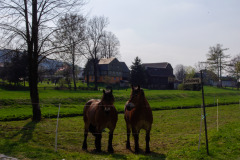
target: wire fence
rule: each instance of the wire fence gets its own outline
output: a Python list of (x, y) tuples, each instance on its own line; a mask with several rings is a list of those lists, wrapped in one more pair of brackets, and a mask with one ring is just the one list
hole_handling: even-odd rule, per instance
[[(57, 117), (53, 117), (57, 119), (52, 119), (52, 123), (54, 120), (56, 125), (55, 130), (48, 130), (47, 126), (44, 134), (51, 134), (51, 135), (55, 134), (54, 148), (57, 152), (59, 145), (62, 149), (62, 144), (67, 143), (74, 143), (78, 142), (83, 141), (84, 128), (73, 128), (73, 129), (66, 127), (66, 124), (61, 125), (61, 118), (65, 117), (60, 115), (64, 112), (61, 112), (61, 107), (74, 106), (80, 106), (78, 105), (59, 104), (43, 103), (39, 103), (39, 105), (43, 110), (48, 108), (44, 106), (52, 105), (56, 106)], [(184, 133), (184, 136), (192, 136), (198, 139), (199, 143), (195, 145), (197, 145), (199, 150), (202, 141), (201, 138), (201, 134), (203, 134), (202, 125), (204, 117), (205, 118), (209, 119), (208, 124), (212, 128), (216, 128), (217, 132), (221, 126), (221, 120), (224, 118), (218, 115), (221, 114), (221, 110), (218, 105), (219, 99), (216, 99), (216, 106), (215, 111), (213, 111), (209, 114), (203, 115), (200, 107), (197, 108), (201, 110), (199, 110), (193, 114), (187, 115), (181, 115), (180, 118), (187, 119), (185, 118), (191, 119), (191, 118), (198, 122), (198, 127), (194, 127), (194, 129), (190, 130), (186, 129), (186, 133)], [(149, 134), (152, 136), (159, 136), (159, 141), (161, 141), (160, 139), (167, 136), (178, 137), (183, 137), (183, 132), (179, 133), (175, 131), (169, 131), (166, 136), (166, 132), (161, 132), (161, 127), (165, 124), (156, 124), (156, 121), (153, 122), (152, 130), (154, 130)], [(124, 142), (126, 138), (127, 133), (126, 132), (126, 126), (117, 124), (116, 130), (113, 135)], [(164, 112), (159, 116), (153, 116), (154, 120), (158, 118), (158, 121), (166, 121), (170, 118), (175, 118), (175, 116), (173, 115), (169, 117), (164, 116)], [(94, 137), (90, 133), (88, 137), (89, 146), (94, 147)], [(103, 133), (104, 140), (103, 144), (107, 146), (106, 138), (108, 133), (107, 130), (103, 130), (102, 135)], [(145, 133), (141, 131), (139, 137), (145, 139), (144, 137)], [(75, 115), (82, 115), (80, 111)], [(240, 99), (238, 106), (240, 112)], [(83, 127), (82, 116), (80, 120)], [(119, 143), (116, 145), (123, 145), (123, 143)], [(120, 123), (125, 123), (122, 119)], [(176, 111), (175, 115), (176, 114), (181, 114)], [(157, 143), (155, 138), (154, 144)], [(176, 124), (168, 124), (173, 126)], [(27, 104), (32, 106), (32, 103)], [(182, 124), (185, 122), (181, 120)], [(15, 129), (9, 129), (10, 131)], [(178, 121), (178, 119), (175, 120)]]

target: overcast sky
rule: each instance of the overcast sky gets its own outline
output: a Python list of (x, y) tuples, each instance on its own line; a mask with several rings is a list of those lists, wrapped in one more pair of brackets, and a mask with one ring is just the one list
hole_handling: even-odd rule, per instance
[(182, 64), (186, 66), (192, 66), (199, 61), (205, 61), (210, 46), (214, 46), (218, 43), (222, 44), (224, 48), (229, 48), (225, 53), (234, 56), (240, 53), (240, 0), (89, 0), (89, 3), (84, 7), (85, 11), (89, 13), (89, 17), (95, 16), (104, 16), (109, 18), (110, 23), (107, 30), (113, 32), (118, 38), (120, 42), (120, 52), (121, 56), (120, 60), (125, 62), (129, 66), (131, 65), (135, 57), (139, 56), (143, 63), (148, 63), (167, 62), (171, 63), (173, 68), (178, 64)]

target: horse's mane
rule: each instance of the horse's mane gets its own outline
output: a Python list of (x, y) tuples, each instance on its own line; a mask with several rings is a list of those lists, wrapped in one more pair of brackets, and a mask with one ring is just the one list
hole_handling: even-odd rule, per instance
[(103, 95), (101, 99), (101, 103), (107, 101), (112, 101), (113, 104), (114, 102), (114, 96), (112, 94), (112, 90), (106, 90), (108, 91), (103, 90)]
[(144, 93), (143, 89), (139, 88), (141, 87), (139, 85), (137, 89), (132, 86), (132, 92), (131, 90), (130, 100), (133, 98), (133, 94), (134, 90), (138, 90), (139, 93), (137, 94), (140, 94), (140, 102), (139, 100), (138, 104), (143, 104), (143, 106), (147, 106), (148, 104), (147, 100)]

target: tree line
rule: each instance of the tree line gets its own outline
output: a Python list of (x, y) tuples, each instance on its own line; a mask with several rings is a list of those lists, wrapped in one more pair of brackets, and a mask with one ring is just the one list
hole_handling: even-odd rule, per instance
[(227, 75), (236, 79), (237, 80), (239, 80), (240, 76), (240, 54), (237, 55), (231, 58), (232, 57), (224, 52), (230, 48), (223, 48), (223, 44), (217, 44), (214, 46), (210, 46), (209, 49), (208, 53), (206, 55), (206, 61), (196, 63), (195, 66), (196, 67), (186, 66), (179, 64), (174, 68), (176, 79), (182, 81), (186, 78), (192, 78), (195, 74), (195, 73), (200, 71), (201, 70), (205, 70), (210, 78), (218, 82), (218, 87), (222, 87), (222, 78), (223, 72)]
[[(26, 60), (25, 64), (27, 64), (27, 72), (30, 91), (30, 95), (33, 111), (33, 121), (41, 121), (41, 112), (39, 104), (38, 86), (39, 72), (38, 73), (40, 63), (49, 56), (56, 57), (65, 61), (72, 65), (72, 71), (74, 84), (74, 88), (76, 89), (75, 68), (77, 62), (85, 58), (94, 62), (95, 88), (97, 90), (97, 63), (99, 59), (105, 57), (107, 58), (119, 55), (119, 49), (120, 43), (117, 37), (111, 32), (106, 30), (109, 23), (108, 17), (100, 16), (95, 16), (92, 18), (88, 18), (81, 13), (83, 6), (87, 3), (83, 0), (60, 0), (56, 1), (42, 0), (25, 0), (21, 1), (15, 0), (0, 0), (0, 15), (1, 13), (0, 24), (1, 48), (7, 48), (11, 50), (20, 51), (27, 54), (24, 58), (17, 56), (18, 61), (22, 59)], [(11, 59), (12, 65), (8, 64), (9, 68), (14, 67), (14, 58)]]

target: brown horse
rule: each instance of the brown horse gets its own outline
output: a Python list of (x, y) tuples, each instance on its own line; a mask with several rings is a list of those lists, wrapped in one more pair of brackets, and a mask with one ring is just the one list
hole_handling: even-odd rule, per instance
[(107, 128), (111, 131), (109, 131), (108, 152), (112, 152), (114, 151), (112, 145), (113, 134), (118, 118), (117, 110), (116, 109), (113, 104), (114, 102), (114, 97), (112, 93), (112, 90), (108, 91), (103, 90), (103, 96), (101, 100), (92, 99), (87, 102), (84, 107), (84, 121), (85, 125), (84, 136), (84, 140), (82, 148), (83, 150), (87, 150), (87, 141), (88, 131), (90, 131), (95, 137), (95, 144), (96, 150), (97, 152), (101, 152), (101, 143), (102, 133), (103, 129)]
[(146, 153), (150, 153), (149, 140), (150, 142), (150, 132), (153, 120), (152, 111), (148, 102), (145, 97), (144, 92), (139, 86), (135, 89), (132, 85), (132, 90), (130, 98), (127, 102), (125, 106), (125, 113), (124, 117), (126, 122), (127, 130), (127, 141), (126, 148), (130, 150), (130, 139), (131, 129), (134, 138), (135, 146), (135, 153), (139, 153), (139, 133), (141, 129), (147, 130), (146, 131)]

